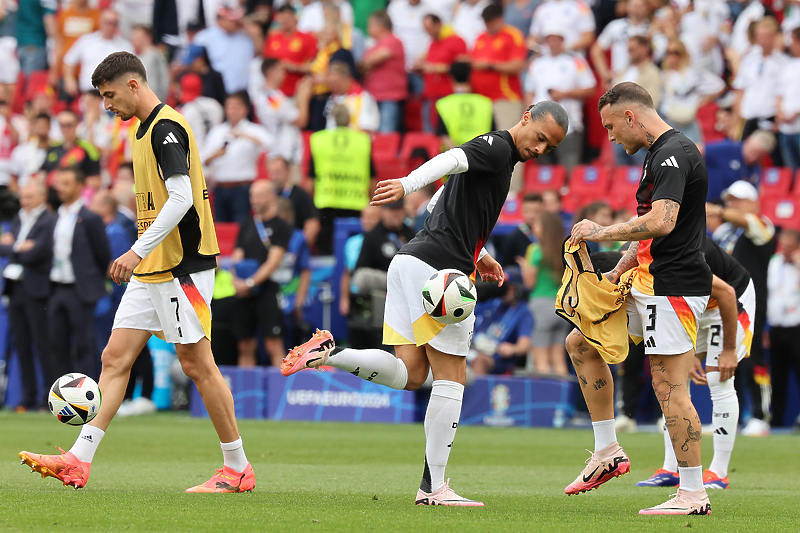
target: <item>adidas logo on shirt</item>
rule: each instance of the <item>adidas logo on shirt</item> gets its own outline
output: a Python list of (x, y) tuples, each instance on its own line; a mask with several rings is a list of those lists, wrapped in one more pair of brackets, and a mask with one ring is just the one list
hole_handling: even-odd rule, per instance
[(166, 145), (167, 144), (173, 143), (178, 144), (178, 141), (173, 132), (169, 132), (162, 144)]
[(674, 156), (670, 156), (670, 157), (665, 160), (665, 161), (661, 163), (661, 166), (668, 166), (676, 168), (679, 168), (678, 164)]

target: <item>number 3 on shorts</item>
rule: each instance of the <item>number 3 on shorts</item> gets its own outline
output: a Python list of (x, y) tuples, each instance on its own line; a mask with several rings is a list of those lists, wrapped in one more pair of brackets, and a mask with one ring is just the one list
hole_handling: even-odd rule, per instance
[(649, 323), (646, 327), (646, 331), (654, 331), (656, 328), (657, 309), (657, 305), (653, 304), (645, 306), (649, 312), (648, 317)]

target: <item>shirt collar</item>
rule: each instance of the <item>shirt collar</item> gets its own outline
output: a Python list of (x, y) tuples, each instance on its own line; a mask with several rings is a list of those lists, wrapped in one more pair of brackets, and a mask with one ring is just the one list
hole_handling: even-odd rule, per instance
[(84, 204), (84, 200), (81, 198), (72, 204), (68, 206), (61, 205), (58, 209), (59, 216), (68, 215), (77, 215), (80, 210)]
[(21, 222), (28, 220), (33, 220), (37, 219), (40, 214), (48, 207), (44, 203), (29, 211), (25, 211), (24, 209), (20, 210), (20, 218)]

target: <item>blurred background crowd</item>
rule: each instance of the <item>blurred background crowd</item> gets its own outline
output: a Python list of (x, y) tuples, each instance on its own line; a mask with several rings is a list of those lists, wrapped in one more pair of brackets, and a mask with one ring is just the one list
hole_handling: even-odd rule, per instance
[[(789, 339), (800, 333), (800, 189), (795, 182), (800, 162), (800, 2), (796, 0), (181, 0), (0, 0), (0, 217), (3, 221), (4, 292), (11, 337), (5, 352), (18, 354), (23, 391), (19, 410), (40, 408), (45, 398), (35, 370), (40, 367), (46, 384), (68, 370), (95, 375), (122, 291), (107, 279), (108, 262), (126, 251), (137, 237), (135, 188), (130, 149), (136, 123), (108, 114), (90, 80), (94, 67), (109, 53), (125, 49), (140, 56), (155, 94), (181, 112), (192, 126), (204, 167), (222, 252), (214, 297), (214, 352), (220, 364), (275, 365), (316, 327), (336, 329), (337, 341), (363, 347), (380, 345), (386, 270), (392, 255), (424, 225), (427, 204), (440, 182), (381, 209), (367, 206), (377, 180), (400, 177), (437, 154), (485, 132), (514, 125), (527, 105), (546, 99), (559, 101), (569, 113), (570, 129), (558, 151), (516, 168), (509, 197), (489, 249), (507, 270), (508, 282), (501, 288), (480, 285), (471, 369), (476, 373), (570, 375), (563, 344), (568, 328), (552, 311), (562, 272), (561, 243), (572, 222), (585, 218), (606, 225), (632, 218), (644, 151), (630, 157), (608, 141), (595, 107), (601, 94), (617, 82), (634, 81), (648, 88), (662, 117), (698, 144), (709, 167), (708, 233), (749, 270), (758, 292), (757, 340), (736, 381), (757, 435), (783, 423), (789, 375), (794, 372), (800, 383), (800, 347), (791, 341), (769, 351), (771, 327)], [(621, 426), (632, 427), (640, 409), (636, 391), (648, 370), (632, 364), (619, 407)], [(133, 412), (152, 410), (153, 369), (150, 355), (138, 359), (130, 389), (141, 399)], [(592, 252), (617, 252), (622, 243), (602, 247), (592, 244)]]

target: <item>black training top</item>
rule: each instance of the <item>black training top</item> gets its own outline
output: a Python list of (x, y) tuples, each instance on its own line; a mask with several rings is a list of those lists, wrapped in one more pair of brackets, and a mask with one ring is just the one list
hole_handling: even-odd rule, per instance
[(437, 269), (455, 268), (469, 275), (474, 271), (480, 250), (485, 244), (498, 219), (508, 194), (514, 165), (522, 159), (508, 131), (503, 130), (481, 135), (460, 146), (466, 155), (469, 169), (463, 173), (450, 176), (438, 201), (425, 222), (424, 228), (398, 252), (416, 257)]
[(737, 298), (740, 298), (749, 285), (751, 279), (749, 274), (745, 268), (735, 259), (720, 248), (718, 244), (710, 238), (706, 238), (704, 248), (705, 259), (710, 268), (712, 273), (734, 288)]

